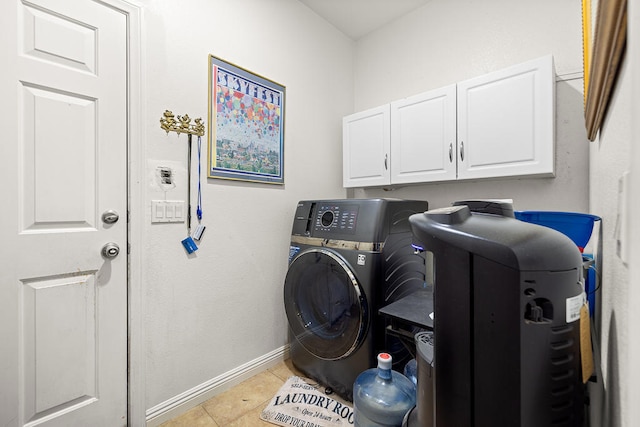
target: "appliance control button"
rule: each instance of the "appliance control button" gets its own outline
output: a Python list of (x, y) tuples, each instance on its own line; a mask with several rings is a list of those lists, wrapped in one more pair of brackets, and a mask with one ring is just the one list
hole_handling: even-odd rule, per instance
[(322, 224), (324, 227), (328, 227), (332, 224), (334, 219), (334, 215), (333, 212), (328, 210), (322, 214), (321, 220)]

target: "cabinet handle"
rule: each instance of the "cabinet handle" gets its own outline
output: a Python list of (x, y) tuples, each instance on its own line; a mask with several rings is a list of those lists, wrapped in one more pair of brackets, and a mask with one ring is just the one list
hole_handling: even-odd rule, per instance
[(461, 161), (464, 161), (464, 143), (465, 142), (461, 141), (460, 146), (460, 153)]
[(388, 170), (388, 154), (385, 154), (384, 164), (385, 168), (385, 170)]
[(452, 143), (450, 143), (449, 150), (449, 155), (450, 163), (452, 163), (453, 159), (452, 147)]

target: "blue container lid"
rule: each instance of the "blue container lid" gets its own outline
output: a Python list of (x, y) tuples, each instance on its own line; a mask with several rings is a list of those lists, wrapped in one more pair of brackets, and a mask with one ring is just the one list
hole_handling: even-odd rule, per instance
[(590, 239), (595, 221), (602, 220), (598, 216), (587, 214), (571, 212), (541, 211), (515, 211), (514, 214), (517, 219), (528, 222), (548, 227), (556, 230), (571, 238), (578, 247), (582, 251)]

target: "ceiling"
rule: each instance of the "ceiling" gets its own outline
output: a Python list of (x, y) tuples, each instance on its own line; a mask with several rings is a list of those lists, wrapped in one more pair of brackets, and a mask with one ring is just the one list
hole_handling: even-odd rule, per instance
[(426, 4), (430, 0), (299, 0), (352, 39), (356, 40), (374, 30)]

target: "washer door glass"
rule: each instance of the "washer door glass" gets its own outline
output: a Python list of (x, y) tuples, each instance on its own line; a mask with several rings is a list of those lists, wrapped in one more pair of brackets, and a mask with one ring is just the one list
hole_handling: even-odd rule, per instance
[(300, 254), (290, 265), (286, 276), (284, 288), (284, 303), (290, 327), (296, 339), (310, 352), (320, 358), (332, 360), (344, 358), (357, 349), (366, 332), (367, 307), (363, 292), (354, 275), (342, 258), (335, 253), (324, 249), (309, 249)]

